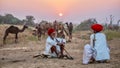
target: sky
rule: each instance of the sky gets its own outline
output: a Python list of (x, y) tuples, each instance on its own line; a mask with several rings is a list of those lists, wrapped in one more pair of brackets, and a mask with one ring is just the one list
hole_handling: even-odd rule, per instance
[[(12, 14), (16, 17), (20, 19), (25, 19), (25, 16), (30, 15), (34, 16), (36, 20), (35, 21), (36, 23), (41, 21), (42, 20), (46, 20), (51, 22), (55, 20), (66, 22), (80, 23), (81, 22), (87, 19), (92, 18), (97, 18), (95, 19), (99, 22), (97, 23), (109, 23), (109, 16), (112, 14), (114, 17), (113, 23), (117, 23), (117, 20), (120, 19), (120, 0), (0, 0), (0, 14), (3, 15), (7, 14), (8, 13)], [(61, 16), (58, 15), (60, 14)]]

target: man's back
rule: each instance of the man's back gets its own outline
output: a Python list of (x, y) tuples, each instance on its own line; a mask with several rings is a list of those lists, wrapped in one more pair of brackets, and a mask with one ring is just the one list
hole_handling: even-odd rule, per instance
[[(96, 60), (109, 59), (110, 58), (109, 53), (108, 46), (107, 45), (106, 36), (102, 33), (97, 33), (94, 35), (93, 33), (90, 38), (91, 38), (91, 40), (92, 42), (95, 36), (95, 43), (94, 47), (96, 50), (97, 51)], [(93, 42), (90, 43), (93, 44)]]

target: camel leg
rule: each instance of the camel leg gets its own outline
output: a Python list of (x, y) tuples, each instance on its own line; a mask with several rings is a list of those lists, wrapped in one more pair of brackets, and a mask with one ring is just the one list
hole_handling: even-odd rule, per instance
[(72, 38), (72, 31), (69, 31), (69, 36), (68, 34), (69, 38), (68, 42), (71, 42)]
[(72, 31), (70, 34), (70, 39), (72, 39)]
[(39, 33), (38, 36), (38, 40), (41, 40), (41, 33)]
[(19, 42), (18, 41), (18, 34), (15, 34), (15, 43)]
[(6, 44), (6, 39), (8, 35), (8, 33), (5, 33), (4, 37), (3, 38), (3, 44)]

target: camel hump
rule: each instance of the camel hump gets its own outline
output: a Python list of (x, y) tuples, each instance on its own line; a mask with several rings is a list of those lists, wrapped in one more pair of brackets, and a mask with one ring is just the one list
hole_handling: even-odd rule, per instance
[(8, 28), (13, 28), (15, 26), (12, 25)]
[(11, 29), (15, 29), (13, 28), (18, 29), (18, 27), (12, 25), (8, 28)]
[(7, 31), (9, 31), (11, 33), (15, 32), (13, 31), (18, 31), (20, 29), (18, 27), (11, 25), (8, 29), (7, 27)]

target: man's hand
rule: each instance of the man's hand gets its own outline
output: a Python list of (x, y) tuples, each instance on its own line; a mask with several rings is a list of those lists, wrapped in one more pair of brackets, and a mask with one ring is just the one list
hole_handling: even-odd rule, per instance
[(58, 46), (59, 44), (59, 46), (63, 44), (61, 43), (57, 43)]

